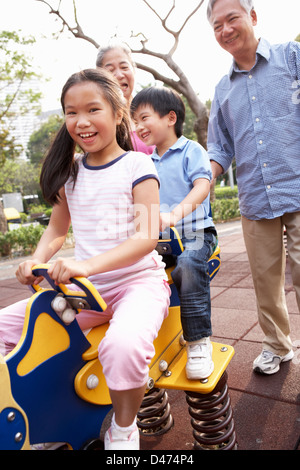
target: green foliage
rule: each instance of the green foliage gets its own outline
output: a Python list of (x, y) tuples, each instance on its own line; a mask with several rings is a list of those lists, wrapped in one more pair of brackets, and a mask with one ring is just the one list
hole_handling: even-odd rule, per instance
[(231, 219), (239, 218), (240, 216), (238, 193), (237, 185), (233, 189), (229, 186), (219, 187), (221, 186), (215, 186), (215, 200), (211, 202), (211, 206), (213, 217), (215, 223), (227, 221)]
[(213, 202), (211, 202), (211, 206), (213, 217), (214, 222), (216, 223), (240, 217), (239, 202), (238, 197), (227, 199), (217, 199)]
[(43, 204), (30, 204), (28, 208), (28, 212), (30, 212), (32, 214), (45, 213), (46, 206)]
[(33, 44), (36, 40), (32, 37), (26, 38), (20, 36), (16, 31), (0, 31), (0, 85), (1, 91), (4, 95), (0, 103), (0, 166), (8, 157), (13, 158), (18, 156), (22, 150), (21, 146), (14, 145), (13, 128), (13, 121), (17, 114), (24, 114), (31, 110), (39, 111), (39, 106), (38, 104), (41, 94), (35, 92), (25, 85), (33, 78), (40, 78), (39, 74), (33, 71), (31, 58), (26, 55), (24, 47)]
[(49, 208), (47, 208), (44, 212), (47, 217), (50, 217), (52, 213), (53, 208), (51, 207)]
[(10, 130), (8, 126), (6, 129), (1, 129), (1, 118), (0, 121), (0, 166), (1, 168), (1, 163), (3, 164), (7, 158), (15, 158), (19, 156), (22, 150), (22, 146), (19, 144), (20, 145), (15, 144), (14, 139), (14, 138), (10, 136)]
[(33, 165), (39, 165), (50, 147), (53, 139), (63, 122), (63, 117), (56, 115), (51, 115), (47, 121), (43, 123), (39, 129), (32, 134), (28, 143), (27, 149), (27, 155)]
[(23, 196), (25, 195), (36, 194), (39, 189), (39, 170), (29, 163), (22, 161), (14, 161), (7, 159), (1, 169), (0, 174), (0, 195), (7, 193), (17, 192), (21, 192)]
[(238, 190), (236, 185), (233, 189), (229, 186), (219, 187), (221, 186), (216, 186), (215, 189), (215, 195), (216, 199), (227, 199), (237, 197), (238, 193)]
[(0, 256), (11, 256), (14, 252), (21, 253), (24, 255), (29, 255), (33, 253), (46, 227), (39, 225), (30, 225), (28, 226), (24, 226), (14, 230), (9, 231), (4, 234), (0, 232)]
[(20, 213), (21, 223), (24, 224), (27, 222), (27, 214), (23, 212)]
[(181, 95), (181, 97), (184, 103), (185, 107), (185, 120), (183, 129), (183, 133), (188, 139), (197, 141), (197, 136), (194, 130), (195, 118), (195, 116), (190, 107), (185, 97)]
[(211, 110), (211, 107), (212, 103), (211, 99), (208, 99), (205, 103), (206, 106), (209, 111)]

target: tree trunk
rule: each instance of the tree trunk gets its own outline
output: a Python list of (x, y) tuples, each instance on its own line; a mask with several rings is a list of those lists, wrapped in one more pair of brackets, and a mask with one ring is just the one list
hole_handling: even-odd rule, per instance
[(6, 233), (7, 231), (7, 221), (4, 212), (2, 203), (0, 201), (0, 232), (2, 233)]

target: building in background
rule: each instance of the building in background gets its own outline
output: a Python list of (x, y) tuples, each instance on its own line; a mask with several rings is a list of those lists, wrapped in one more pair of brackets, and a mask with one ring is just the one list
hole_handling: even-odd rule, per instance
[(26, 154), (28, 142), (32, 133), (38, 129), (44, 121), (48, 119), (51, 114), (60, 114), (62, 110), (55, 110), (44, 112), (37, 114), (37, 107), (24, 112), (28, 103), (27, 94), (30, 89), (34, 94), (40, 92), (40, 87), (39, 80), (36, 78), (25, 82), (20, 87), (20, 82), (8, 84), (0, 89), (0, 101), (3, 103), (8, 95), (13, 96), (17, 93), (18, 97), (13, 101), (9, 111), (12, 117), (6, 117), (2, 118), (3, 124), (5, 128), (9, 128), (11, 136), (14, 137), (16, 145), (20, 145), (22, 149), (20, 155), (19, 159), (27, 160), (27, 156)]

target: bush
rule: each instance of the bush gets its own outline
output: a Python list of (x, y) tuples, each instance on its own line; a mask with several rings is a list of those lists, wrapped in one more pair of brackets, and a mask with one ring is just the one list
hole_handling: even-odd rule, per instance
[(54, 209), (52, 207), (47, 209), (44, 211), (44, 214), (48, 217), (50, 217), (52, 213), (52, 209)]
[(216, 186), (214, 191), (215, 195), (215, 201), (211, 202), (211, 206), (213, 217), (214, 222), (221, 222), (226, 221), (240, 217), (239, 203), (238, 196), (238, 190), (236, 185), (234, 188), (227, 186), (222, 187), (220, 186)]
[(9, 231), (4, 234), (0, 232), (0, 256), (10, 256), (15, 253), (25, 255), (29, 255), (33, 253), (46, 227), (39, 225), (29, 225), (13, 230)]
[(239, 195), (238, 194), (237, 186), (236, 186), (232, 189), (231, 187), (227, 186), (222, 187), (218, 186), (216, 186), (215, 189), (215, 198), (218, 199), (222, 199), (235, 198)]
[(213, 219), (215, 223), (232, 219), (240, 217), (239, 202), (238, 197), (227, 199), (217, 199), (213, 202), (211, 202), (211, 207), (212, 211)]
[(21, 222), (22, 224), (27, 222), (27, 214), (23, 212), (20, 213)]

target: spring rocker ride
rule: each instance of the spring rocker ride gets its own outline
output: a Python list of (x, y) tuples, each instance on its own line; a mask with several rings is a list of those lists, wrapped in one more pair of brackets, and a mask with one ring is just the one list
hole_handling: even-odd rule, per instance
[[(84, 335), (76, 320), (76, 314), (84, 308), (102, 312), (107, 307), (99, 293), (87, 279), (78, 277), (71, 280), (80, 290), (70, 290), (63, 284), (56, 286), (47, 273), (48, 264), (33, 267), (33, 273), (37, 276), (43, 275), (50, 287), (32, 286), (33, 294), (28, 302), (22, 335), (16, 347), (5, 357), (0, 355), (0, 450), (26, 450), (39, 443), (66, 443), (69, 449), (99, 450), (103, 448), (99, 437), (102, 424), (112, 406), (107, 386), (98, 357), (98, 346), (108, 327), (107, 323), (93, 328)], [(185, 375), (186, 351), (181, 328), (179, 299), (170, 274), (173, 267), (168, 267), (167, 272), (172, 294), (168, 316), (164, 321), (155, 342), (155, 355), (149, 367), (148, 389), (137, 417), (137, 423), (142, 435), (166, 433), (173, 424), (166, 389), (177, 389), (185, 392), (195, 440), (194, 449), (213, 449), (230, 450), (236, 447), (236, 440), (230, 400), (228, 393), (226, 368), (234, 354), (233, 347), (213, 342), (214, 371), (207, 380), (188, 380)], [(170, 238), (159, 241), (157, 249), (161, 254), (176, 256), (182, 252), (183, 248), (176, 229), (170, 228)], [(208, 262), (208, 272), (212, 279), (220, 267), (220, 250), (218, 246)]]

